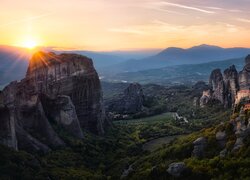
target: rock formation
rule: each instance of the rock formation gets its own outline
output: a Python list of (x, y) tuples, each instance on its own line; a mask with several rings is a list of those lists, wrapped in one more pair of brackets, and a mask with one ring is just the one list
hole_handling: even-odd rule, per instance
[(234, 65), (233, 65), (224, 71), (223, 76), (220, 69), (217, 69), (213, 70), (210, 76), (209, 81), (209, 87), (207, 90), (203, 91), (203, 95), (200, 99), (200, 106), (203, 107), (211, 100), (217, 100), (222, 104), (223, 104), (225, 108), (232, 107), (236, 99), (237, 93), (239, 90), (239, 82), (238, 73)]
[(222, 74), (220, 69), (216, 69), (214, 70), (213, 70), (210, 76), (209, 80), (209, 84), (212, 89), (213, 93), (213, 98), (219, 100), (223, 105), (225, 101), (225, 88)]
[(197, 139), (193, 142), (194, 148), (192, 154), (192, 156), (199, 158), (202, 158), (204, 155), (204, 150), (207, 144), (207, 140), (203, 137), (201, 137)]
[(231, 106), (235, 101), (236, 96), (238, 91), (239, 91), (239, 84), (238, 77), (238, 73), (234, 65), (233, 65), (224, 71), (224, 77), (225, 95), (225, 101), (224, 103), (226, 107), (231, 107)]
[[(24, 149), (30, 151), (39, 151), (46, 152), (51, 148), (64, 145), (64, 143), (55, 131), (54, 126), (62, 128), (72, 135), (78, 138), (83, 138), (82, 130), (87, 130), (96, 134), (104, 134), (104, 126), (105, 114), (102, 99), (102, 93), (99, 78), (93, 66), (92, 60), (84, 56), (73, 54), (64, 54), (58, 55), (51, 53), (38, 52), (34, 54), (30, 61), (26, 76), (21, 82), (12, 82), (4, 89), (0, 96), (0, 112), (1, 116), (0, 120), (4, 122), (6, 133), (6, 138), (1, 138), (2, 143), (17, 149)], [(4, 132), (0, 130), (0, 133)]]
[(220, 131), (216, 133), (216, 139), (219, 144), (220, 147), (224, 147), (226, 143), (226, 132), (224, 131)]
[(184, 162), (175, 162), (177, 163), (172, 163), (170, 164), (168, 170), (167, 168), (167, 172), (173, 176), (178, 178), (179, 177), (183, 175), (187, 169), (187, 168)]
[(142, 111), (144, 99), (144, 96), (142, 88), (140, 84), (136, 83), (132, 83), (124, 90), (123, 94), (121, 94), (119, 98), (111, 102), (108, 106), (108, 110), (112, 112), (124, 114), (131, 114), (136, 113)]
[(1, 123), (0, 130), (0, 143), (9, 147), (14, 147), (12, 148), (17, 149), (17, 145), (16, 134), (15, 130), (14, 119), (10, 116), (10, 112), (8, 108), (5, 106), (0, 107), (0, 125)]
[(204, 90), (201, 98), (200, 99), (200, 107), (205, 107), (212, 98), (212, 92), (209, 88), (208, 90)]
[(248, 90), (250, 87), (250, 55), (248, 55), (245, 59), (245, 65), (242, 71), (239, 72), (239, 81), (240, 89), (243, 90)]

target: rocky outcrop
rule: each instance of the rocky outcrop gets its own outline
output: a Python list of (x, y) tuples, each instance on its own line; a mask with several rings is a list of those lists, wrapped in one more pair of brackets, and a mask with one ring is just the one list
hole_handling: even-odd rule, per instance
[(28, 68), (26, 77), (30, 83), (31, 87), (33, 85), (37, 92), (44, 93), (50, 97), (54, 98), (59, 95), (66, 95), (70, 97), (75, 107), (76, 111), (81, 127), (90, 131), (97, 134), (103, 134), (104, 132), (103, 126), (105, 117), (105, 113), (103, 104), (102, 93), (101, 87), (98, 75), (93, 65), (92, 60), (86, 57), (80, 55), (74, 54), (66, 54), (56, 55), (53, 53), (45, 53), (39, 52), (34, 55), (31, 60), (30, 64)]
[(43, 107), (45, 107), (45, 111), (47, 116), (49, 119), (53, 119), (58, 125), (62, 127), (68, 132), (74, 136), (78, 138), (83, 138), (83, 134), (76, 112), (75, 107), (71, 100), (70, 96), (61, 95), (54, 99), (51, 99), (43, 95), (42, 99), (43, 103)]
[(204, 155), (204, 150), (207, 144), (207, 142), (206, 138), (202, 137), (201, 137), (197, 139), (193, 142), (194, 148), (192, 154), (192, 156), (199, 158), (202, 158)]
[(14, 120), (11, 116), (10, 114), (10, 110), (5, 106), (0, 107), (0, 139), (0, 143), (9, 147), (12, 147), (17, 150), (17, 144), (15, 128)]
[(183, 174), (187, 169), (184, 162), (179, 162), (175, 163), (172, 163), (170, 164), (168, 169), (167, 170), (168, 173), (175, 177), (179, 177), (183, 175)]
[(225, 90), (226, 92), (225, 88), (222, 74), (220, 69), (216, 69), (214, 70), (213, 70), (210, 76), (209, 80), (209, 84), (212, 89), (213, 93), (213, 98), (219, 100), (223, 105), (225, 101)]
[(209, 81), (209, 87), (207, 90), (203, 91), (203, 95), (200, 99), (200, 105), (201, 107), (205, 107), (207, 103), (211, 100), (216, 100), (220, 102), (225, 108), (232, 107), (235, 101), (239, 87), (238, 73), (234, 65), (233, 65), (224, 71), (223, 76), (220, 69), (217, 69), (213, 70), (210, 76)]
[(246, 113), (243, 107), (242, 106), (238, 116), (233, 119), (231, 119), (230, 123), (233, 125), (234, 129), (233, 128), (236, 138), (236, 140), (232, 150), (232, 152), (236, 152), (237, 151), (243, 146), (244, 146), (244, 139), (248, 138), (250, 134), (250, 125), (249, 120), (250, 120), (249, 118), (247, 122), (246, 119)]
[[(105, 113), (102, 100), (102, 93), (99, 79), (91, 60), (84, 56), (73, 54), (64, 54), (58, 55), (51, 53), (38, 52), (34, 54), (30, 62), (25, 78), (19, 82), (11, 82), (2, 92), (0, 98), (0, 107), (4, 107), (0, 113), (0, 119), (5, 125), (7, 133), (5, 138), (2, 138), (2, 144), (6, 144), (16, 149), (18, 148), (30, 151), (38, 151), (47, 152), (52, 148), (65, 145), (64, 143), (55, 131), (55, 127), (62, 128), (71, 135), (79, 138), (83, 138), (83, 134), (82, 130), (87, 130), (96, 134), (104, 134), (104, 127)], [(0, 130), (0, 133), (5, 132)]]
[(199, 102), (200, 106), (201, 107), (205, 107), (212, 98), (212, 92), (209, 88), (208, 90), (203, 91), (202, 97), (200, 99), (200, 104)]
[(238, 77), (238, 73), (234, 65), (233, 65), (224, 71), (224, 76), (225, 94), (225, 100), (224, 105), (227, 107), (231, 107), (231, 106), (235, 101), (236, 96), (238, 91), (239, 91), (239, 84)]
[(108, 103), (108, 111), (117, 113), (126, 114), (131, 114), (136, 113), (142, 111), (143, 107), (144, 100), (144, 96), (142, 88), (140, 84), (136, 83), (133, 83), (129, 85), (120, 96), (118, 99), (111, 101), (113, 102)]
[(220, 147), (224, 147), (226, 143), (226, 132), (224, 131), (220, 131), (216, 133), (216, 139), (220, 146)]
[(245, 65), (242, 71), (239, 72), (239, 85), (241, 90), (246, 90), (250, 88), (250, 55), (248, 55), (245, 59)]
[(200, 105), (204, 107), (208, 101), (213, 99), (218, 100), (225, 106), (223, 107), (231, 107), (240, 103), (241, 100), (243, 100), (247, 103), (250, 99), (250, 55), (248, 55), (245, 59), (245, 65), (243, 69), (243, 70), (238, 73), (234, 65), (231, 66), (224, 71), (223, 76), (221, 73), (219, 69), (212, 71), (209, 81), (210, 88), (212, 96), (211, 97), (207, 96), (206, 97), (207, 91), (203, 91), (205, 95), (203, 95), (200, 101)]

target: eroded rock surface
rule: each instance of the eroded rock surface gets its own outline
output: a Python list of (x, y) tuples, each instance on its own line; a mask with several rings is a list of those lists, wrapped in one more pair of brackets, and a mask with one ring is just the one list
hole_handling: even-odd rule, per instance
[(124, 114), (131, 114), (136, 113), (142, 111), (144, 99), (144, 96), (142, 88), (140, 84), (136, 83), (131, 83), (124, 91), (124, 93), (120, 95), (121, 97), (109, 103), (108, 108), (109, 111), (112, 112)]
[[(0, 94), (0, 108), (5, 107), (1, 113), (0, 120), (6, 125), (6, 129), (9, 133), (8, 137), (4, 138), (2, 144), (7, 144), (16, 149), (18, 148), (30, 151), (38, 151), (47, 152), (52, 148), (65, 145), (58, 135), (51, 124), (51, 122), (57, 126), (65, 129), (71, 135), (79, 138), (83, 138), (83, 134), (82, 130), (87, 130), (96, 134), (104, 134), (104, 129), (105, 113), (102, 100), (102, 93), (99, 78), (93, 66), (92, 60), (84, 56), (73, 54), (64, 54), (58, 55), (51, 53), (38, 52), (34, 54), (30, 62), (25, 78), (19, 82), (11, 82)], [(17, 139), (17, 148), (15, 145), (15, 139)]]
[(213, 70), (210, 76), (209, 83), (210, 87), (212, 88), (213, 94), (213, 98), (217, 99), (218, 100), (223, 104), (224, 104), (225, 98), (225, 88), (222, 74), (220, 69), (217, 69)]

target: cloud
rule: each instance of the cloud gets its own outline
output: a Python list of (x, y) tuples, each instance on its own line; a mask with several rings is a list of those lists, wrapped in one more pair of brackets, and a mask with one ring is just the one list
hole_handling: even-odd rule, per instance
[(217, 7), (207, 7), (208, 9), (217, 10), (225, 10), (223, 8)]
[(191, 6), (184, 5), (180, 4), (167, 2), (163, 1), (162, 1), (158, 3), (160, 3), (160, 4), (168, 6), (176, 7), (180, 8), (187, 9), (200, 12), (209, 14), (213, 14), (216, 12), (207, 10), (204, 9)]
[(157, 11), (159, 11), (169, 13), (180, 15), (185, 15), (187, 14), (176, 11), (169, 10), (161, 8), (150, 8)]
[(147, 33), (145, 31), (136, 29), (137, 28), (112, 28), (108, 29), (108, 31), (118, 33), (122, 33), (133, 34), (140, 35), (144, 35)]
[(22, 19), (11, 21), (7, 23), (3, 24), (0, 25), (0, 27), (3, 27), (11, 25), (20, 23), (25, 22), (26, 22), (38, 19), (51, 15), (53, 13), (46, 13), (42, 14), (35, 16), (30, 17)]
[(250, 23), (250, 19), (238, 18), (237, 20), (241, 22)]

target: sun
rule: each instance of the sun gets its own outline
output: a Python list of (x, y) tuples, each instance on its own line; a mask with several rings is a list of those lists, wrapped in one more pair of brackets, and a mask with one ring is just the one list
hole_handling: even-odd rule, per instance
[(22, 45), (24, 47), (29, 49), (33, 49), (38, 45), (36, 41), (32, 40), (27, 40), (23, 42)]

